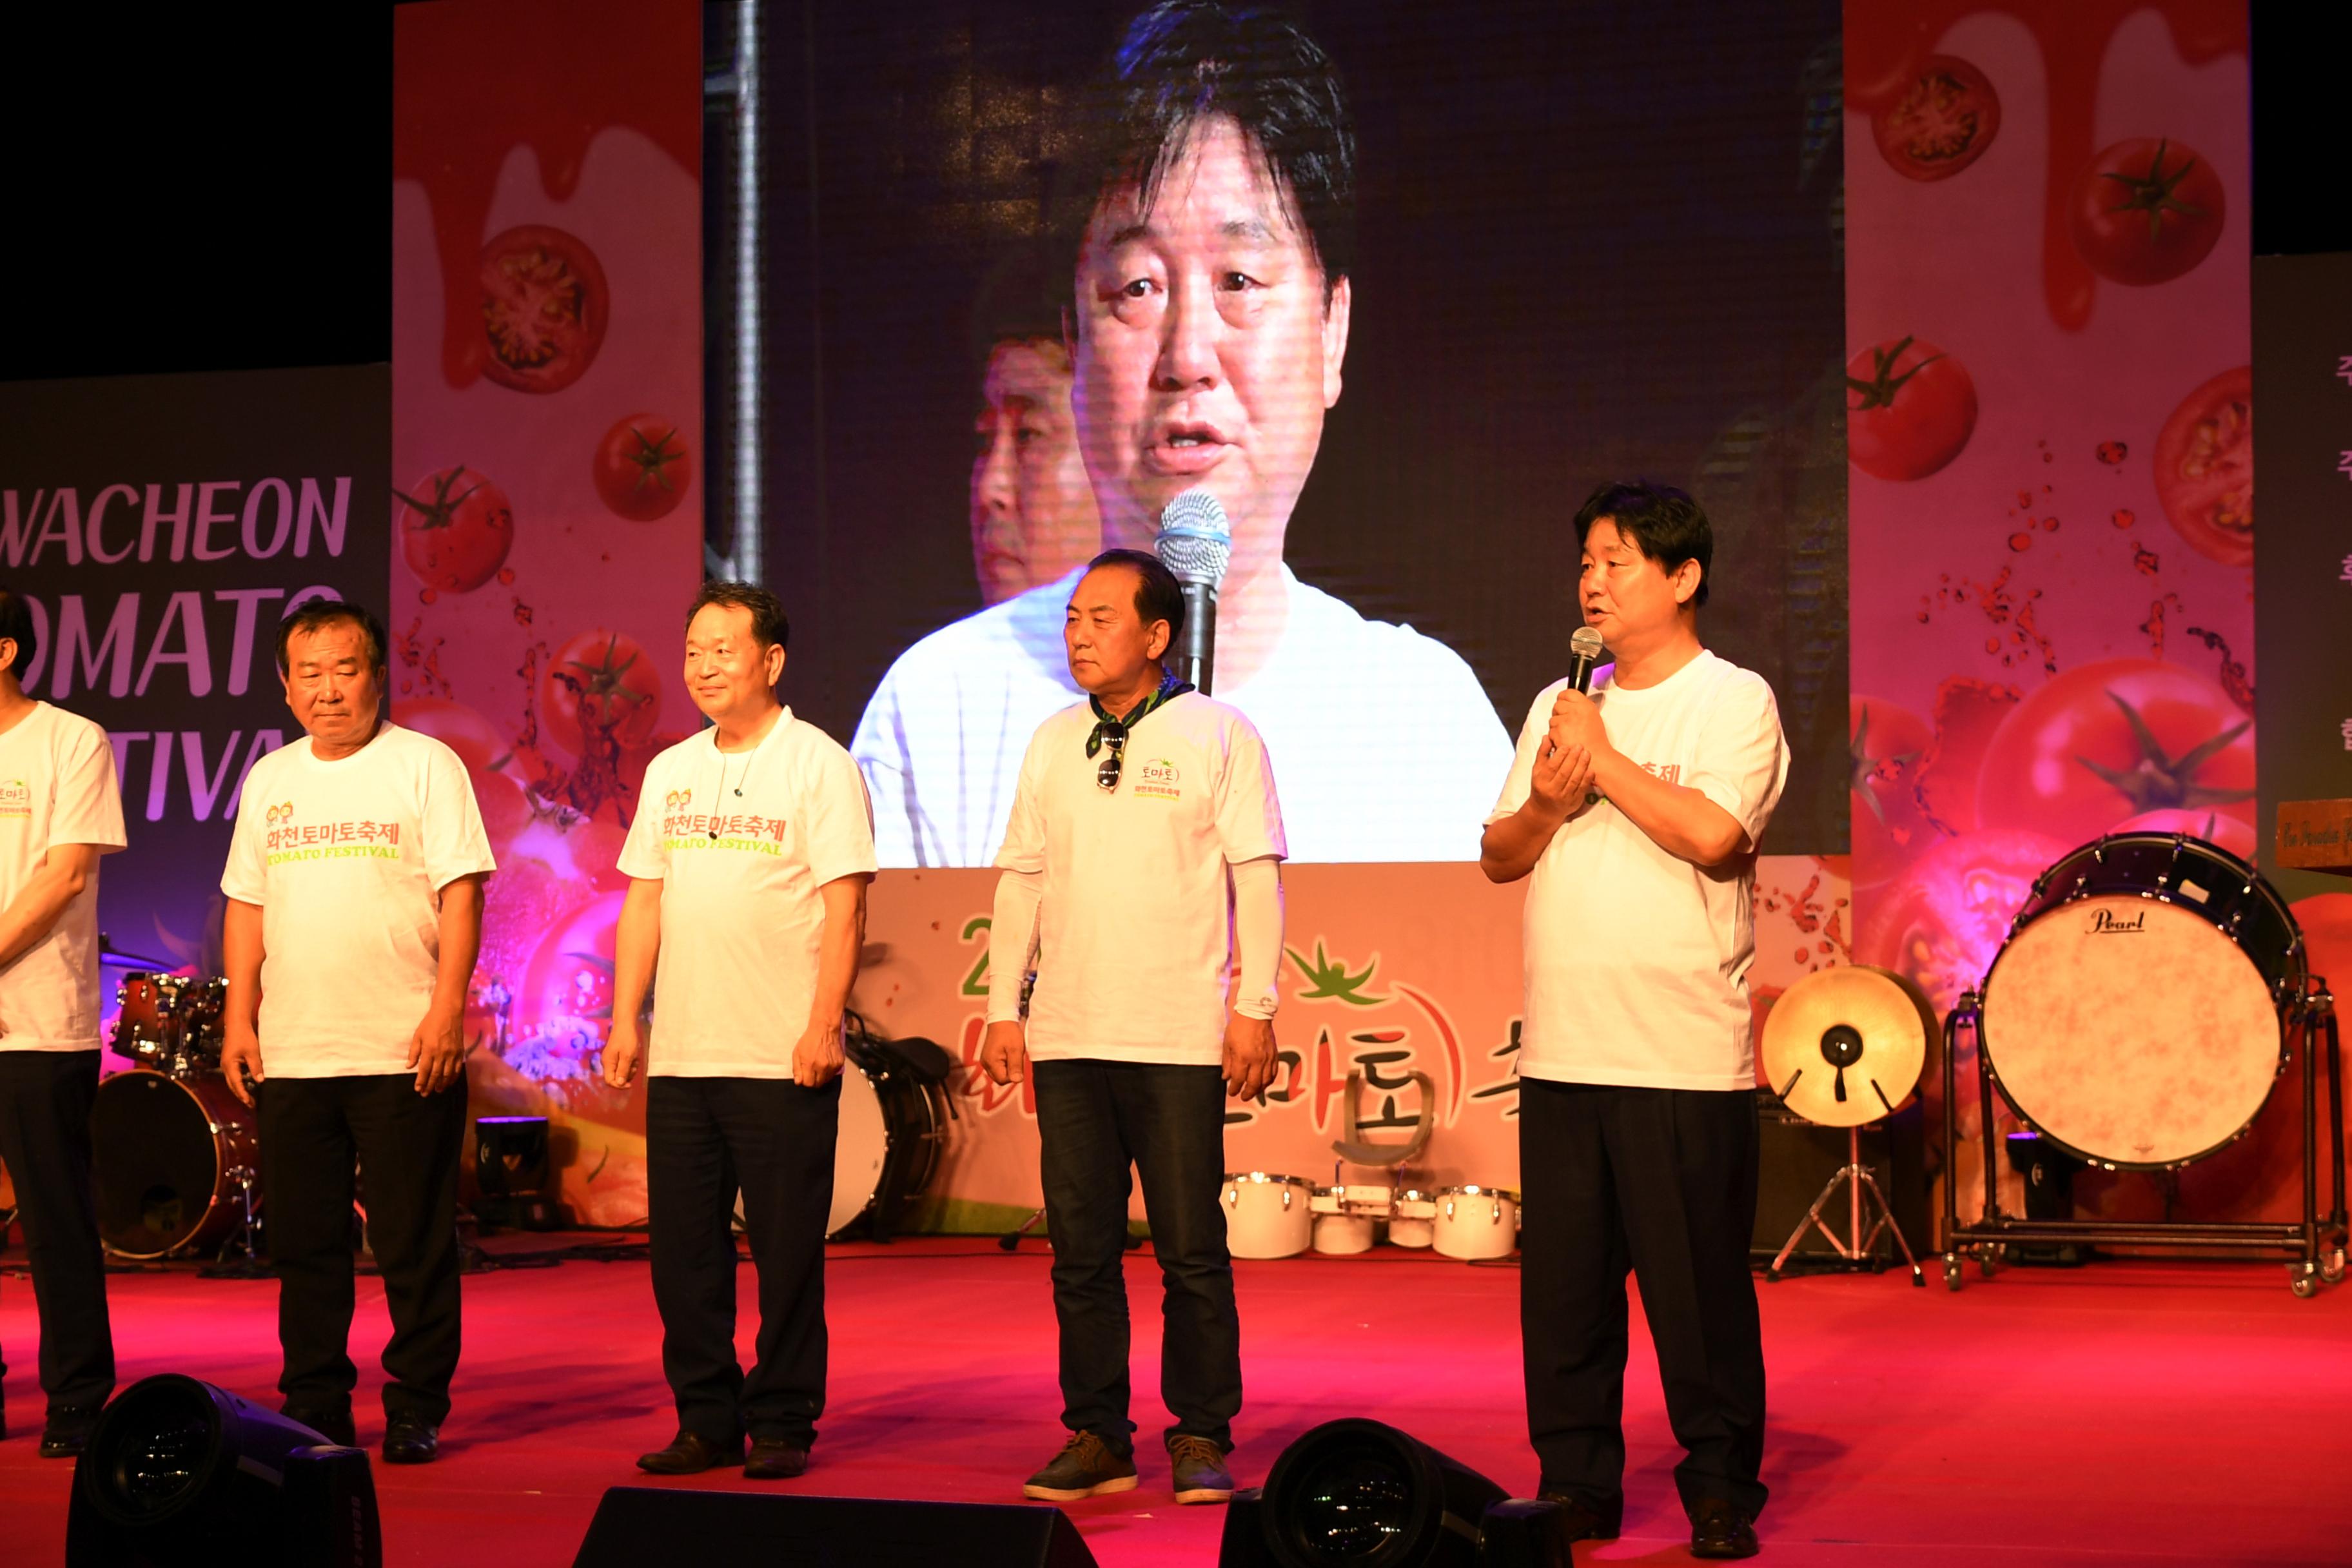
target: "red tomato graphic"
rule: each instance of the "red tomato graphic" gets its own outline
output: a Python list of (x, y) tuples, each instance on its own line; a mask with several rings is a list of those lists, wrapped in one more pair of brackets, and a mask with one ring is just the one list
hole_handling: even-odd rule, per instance
[(635, 415), (614, 425), (599, 444), (593, 460), (593, 480), (605, 506), (618, 516), (635, 521), (654, 521), (672, 511), (683, 498), (693, 472), (685, 435), (674, 423), (648, 415)]
[(2090, 663), (2055, 677), (2025, 698), (1995, 731), (1979, 771), (1977, 799), (1979, 819), (1986, 826), (2029, 828), (2074, 847), (2113, 830), (2125, 820), (2159, 810), (2213, 811), (2251, 823), (2254, 810), (2254, 742), (2251, 724), (2218, 683), (2184, 668), (2149, 658)]
[(1850, 787), (1852, 879), (1854, 887), (1874, 886), (1893, 876), (1904, 856), (1923, 849), (1931, 833), (1912, 790), (1934, 739), (1927, 723), (1916, 714), (1889, 703), (1856, 695), (1850, 699)]
[(511, 752), (512, 744), (488, 718), (467, 704), (443, 698), (398, 698), (393, 703), (392, 713), (394, 723), (436, 739), (452, 747), (470, 771), (490, 772)]
[(513, 541), (513, 510), (503, 490), (488, 479), (461, 465), (430, 474), (408, 491), (393, 491), (401, 507), (400, 523), (404, 560), (425, 587), (448, 592), (469, 592), (488, 580), (504, 563)]
[(2113, 281), (2137, 286), (2158, 284), (2191, 271), (2215, 247), (2226, 215), (2223, 185), (2209, 163), (2185, 144), (2165, 139), (2136, 139), (2114, 144), (2099, 153), (2077, 181), (2069, 205), (2070, 231), (2076, 249), (2095, 273)]
[(488, 351), (483, 372), (495, 383), (525, 393), (551, 393), (573, 384), (589, 368), (606, 335), (610, 292), (600, 262), (578, 237), (548, 226), (529, 225), (507, 230), (485, 245), (481, 259), (482, 315)]
[(1981, 156), (1999, 132), (2001, 105), (1990, 82), (1977, 67), (1952, 56), (1931, 56), (1898, 99), (1873, 114), (1873, 131), (1881, 153), (1895, 171), (1915, 181), (1932, 182), (1954, 176)]
[(588, 731), (610, 736), (624, 751), (642, 744), (653, 732), (661, 704), (659, 679), (642, 647), (625, 635), (600, 629), (577, 636), (557, 651), (541, 683), (541, 718), (549, 734), (577, 755), (585, 754)]
[(1880, 343), (1855, 355), (1847, 366), (1850, 458), (1854, 466), (1877, 478), (1892, 480), (1916, 480), (1939, 471), (1955, 458), (1969, 441), (1978, 416), (1978, 401), (1972, 380), (1959, 362), (1934, 345), (1907, 336)]
[(2215, 561), (2238, 566), (2252, 563), (2253, 547), (2253, 466), (2250, 367), (2241, 366), (2215, 376), (2190, 394), (2168, 418), (2157, 439), (2153, 466), (2158, 495), (2173, 527), (2193, 549)]

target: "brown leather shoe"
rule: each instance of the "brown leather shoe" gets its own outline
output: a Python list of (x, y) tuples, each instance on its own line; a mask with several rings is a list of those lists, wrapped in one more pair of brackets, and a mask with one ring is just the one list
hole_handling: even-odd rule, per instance
[(805, 1472), (809, 1458), (809, 1448), (790, 1439), (754, 1437), (743, 1468), (744, 1477), (754, 1479), (794, 1479)]
[(1167, 1438), (1175, 1500), (1180, 1504), (1228, 1502), (1234, 1489), (1224, 1447), (1213, 1438), (1181, 1433)]
[(1071, 1434), (1058, 1456), (1024, 1482), (1024, 1496), (1029, 1500), (1064, 1502), (1135, 1489), (1139, 1481), (1131, 1458), (1117, 1455), (1093, 1432), (1081, 1431)]
[(640, 1456), (635, 1462), (638, 1468), (655, 1475), (682, 1475), (698, 1473), (722, 1464), (738, 1462), (742, 1457), (740, 1441), (723, 1447), (691, 1432), (680, 1431), (667, 1447)]

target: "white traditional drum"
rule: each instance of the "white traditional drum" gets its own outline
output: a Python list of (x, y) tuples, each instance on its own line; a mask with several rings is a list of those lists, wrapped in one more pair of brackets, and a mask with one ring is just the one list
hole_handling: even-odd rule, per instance
[(1403, 1189), (1395, 1194), (1388, 1227), (1388, 1240), (1392, 1245), (1411, 1248), (1429, 1247), (1433, 1244), (1437, 1205), (1433, 1194), (1418, 1189)]
[(1377, 1224), (1390, 1213), (1391, 1192), (1385, 1185), (1331, 1185), (1316, 1189), (1310, 1205), (1314, 1213), (1313, 1250), (1328, 1255), (1350, 1255), (1368, 1251), (1374, 1243)]
[(1433, 1238), (1434, 1249), (1446, 1256), (1465, 1260), (1506, 1258), (1517, 1247), (1517, 1194), (1497, 1188), (1469, 1184), (1440, 1188), (1436, 1197)]
[(1983, 1057), (2005, 1097), (2027, 1123), (2064, 1151), (2106, 1169), (2157, 1169), (2179, 1166), (2217, 1152), (2248, 1130), (2286, 1063), (2280, 1005), (2303, 989), (2305, 966), (2300, 933), (2291, 911), (2252, 868), (2212, 845), (2174, 836), (2126, 834), (2077, 849), (2039, 879), (1985, 981), (1980, 1039)]
[(1221, 1198), (1226, 1209), (1227, 1249), (1234, 1258), (1265, 1259), (1294, 1257), (1307, 1250), (1313, 1234), (1312, 1184), (1301, 1179), (1275, 1173), (1228, 1173)]

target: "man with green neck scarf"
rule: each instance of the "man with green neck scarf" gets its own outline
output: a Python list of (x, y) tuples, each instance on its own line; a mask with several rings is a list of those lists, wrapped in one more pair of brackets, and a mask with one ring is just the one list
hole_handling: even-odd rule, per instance
[[(1231, 1420), (1241, 1405), (1239, 1331), (1222, 1206), (1223, 1100), (1262, 1094), (1276, 1071), (1273, 1013), (1283, 940), (1279, 863), (1287, 852), (1274, 780), (1259, 734), (1238, 710), (1201, 695), (1168, 672), (1164, 660), (1185, 619), (1182, 592), (1166, 566), (1143, 552), (1113, 549), (1096, 557), (1069, 599), (1064, 634), (1071, 677), (1089, 698), (1047, 719), (1028, 745), (1003, 848), (992, 933), (991, 994), (982, 1066), (999, 1085), (1033, 1073), (1068, 1441), (1024, 1487), (1027, 1498), (1061, 1502), (1134, 1488), (1123, 1259), (1130, 1163), (1139, 1173), (1164, 1287), (1161, 1396), (1176, 1420), (1166, 1435), (1176, 1502), (1212, 1502), (1230, 1498)], [(1021, 998), (1033, 952), (1036, 982), (1024, 1024)]]

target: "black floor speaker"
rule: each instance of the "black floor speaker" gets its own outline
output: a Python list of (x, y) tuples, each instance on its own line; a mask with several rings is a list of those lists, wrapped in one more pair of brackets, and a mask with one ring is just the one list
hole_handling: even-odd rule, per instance
[(680, 1561), (686, 1556), (728, 1568), (938, 1568), (946, 1563), (975, 1568), (1096, 1568), (1096, 1560), (1066, 1513), (1056, 1508), (615, 1487), (605, 1491), (574, 1562), (574, 1568), (641, 1568), (645, 1563)]
[[(1847, 1130), (1818, 1126), (1792, 1116), (1769, 1090), (1758, 1090), (1759, 1183), (1750, 1255), (1759, 1263), (1769, 1263), (1794, 1231), (1833, 1173), (1847, 1163)], [(1861, 1161), (1871, 1168), (1915, 1254), (1931, 1251), (1922, 1110), (1916, 1099), (1895, 1116), (1861, 1130)], [(1834, 1251), (1818, 1231), (1809, 1228), (1790, 1262), (1793, 1272), (1800, 1258), (1834, 1259)], [(1849, 1233), (1850, 1203), (1842, 1185), (1822, 1215), (1842, 1238)], [(1891, 1237), (1881, 1236), (1875, 1251), (1888, 1264), (1900, 1259)], [(1864, 1194), (1865, 1233), (1877, 1213)]]

